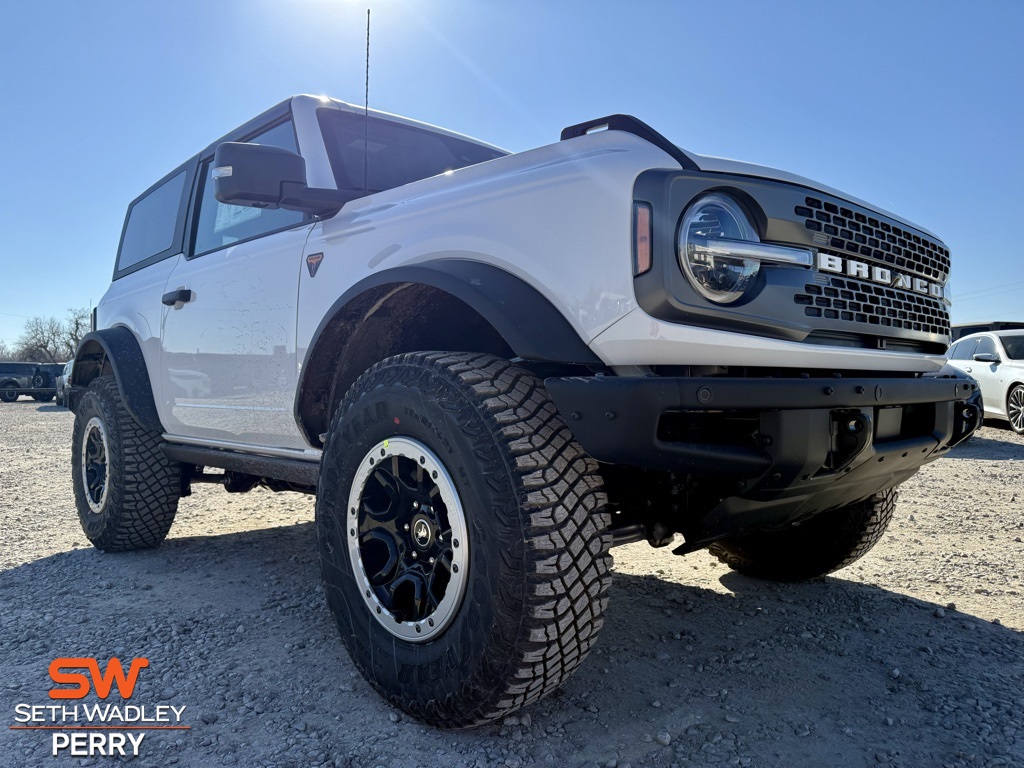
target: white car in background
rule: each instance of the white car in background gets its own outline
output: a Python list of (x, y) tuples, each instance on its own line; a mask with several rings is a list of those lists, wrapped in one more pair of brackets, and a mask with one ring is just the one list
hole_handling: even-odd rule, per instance
[(1024, 434), (1024, 330), (972, 334), (961, 339), (948, 349), (949, 364), (975, 378), (981, 387), (985, 417), (1007, 420), (1014, 431), (1019, 434)]

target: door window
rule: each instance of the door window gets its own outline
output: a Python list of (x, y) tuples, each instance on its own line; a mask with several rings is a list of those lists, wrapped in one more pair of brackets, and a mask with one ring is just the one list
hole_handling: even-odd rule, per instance
[(977, 347), (974, 351), (973, 355), (980, 354), (986, 354), (997, 355), (997, 353), (994, 341), (989, 337), (982, 337), (979, 341)]
[(959, 360), (969, 360), (973, 359), (974, 351), (978, 344), (978, 339), (966, 339), (957, 343), (952, 351), (950, 359)]
[[(212, 168), (213, 158), (207, 158), (201, 166), (202, 182), (200, 207), (195, 232), (193, 255), (198, 256), (243, 241), (301, 224), (304, 220), (303, 213), (280, 209), (267, 209), (224, 204), (218, 201), (214, 194), (215, 189), (212, 179)], [(297, 145), (291, 120), (279, 124), (248, 140), (253, 143), (273, 146), (297, 152)]]

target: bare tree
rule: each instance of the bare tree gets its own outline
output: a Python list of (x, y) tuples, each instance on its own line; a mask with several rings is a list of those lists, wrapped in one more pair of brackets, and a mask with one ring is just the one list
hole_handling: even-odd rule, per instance
[(63, 324), (55, 318), (34, 317), (26, 321), (24, 330), (17, 343), (16, 354), (19, 359), (30, 362), (55, 363), (63, 359), (65, 345)]
[(30, 362), (49, 363), (62, 362), (73, 358), (82, 337), (89, 332), (91, 324), (91, 311), (87, 308), (73, 308), (68, 310), (65, 320), (61, 321), (56, 318), (35, 317), (26, 321), (23, 333), (12, 349), (0, 342), (0, 359), (12, 359)]
[(89, 332), (91, 324), (91, 311), (87, 308), (73, 308), (68, 310), (67, 316), (63, 325), (63, 342), (62, 357), (65, 361), (73, 358), (79, 343), (84, 335)]

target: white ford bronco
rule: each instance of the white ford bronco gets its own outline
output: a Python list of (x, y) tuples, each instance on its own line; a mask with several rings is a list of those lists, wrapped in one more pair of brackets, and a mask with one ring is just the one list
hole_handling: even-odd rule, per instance
[(705, 549), (745, 575), (787, 581), (817, 578), (854, 561), (875, 545), (893, 514), (898, 484), (972, 434), (979, 421), (976, 387), (942, 366), (949, 335), (948, 250), (935, 235), (878, 208), (790, 173), (686, 152), (635, 118), (619, 114), (564, 129), (560, 142), (516, 154), (433, 126), (323, 98), (296, 96), (255, 118), (179, 166), (134, 201), (128, 209), (112, 281), (73, 365), (73, 481), (78, 512), (89, 540), (105, 552), (154, 547), (168, 534), (181, 497), (197, 482), (217, 482), (233, 493), (260, 487), (316, 494), (316, 531), (327, 600), (352, 660), (377, 690), (408, 713), (443, 728), (490, 722), (554, 690), (586, 656), (603, 624), (613, 545), (643, 540), (683, 554)]

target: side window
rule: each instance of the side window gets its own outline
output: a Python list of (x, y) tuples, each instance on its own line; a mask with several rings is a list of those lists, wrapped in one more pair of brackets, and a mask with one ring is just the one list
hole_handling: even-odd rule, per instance
[(973, 354), (989, 354), (996, 355), (998, 354), (993, 340), (989, 337), (982, 337), (979, 342)]
[[(279, 209), (274, 210), (224, 204), (215, 199), (212, 178), (212, 158), (208, 158), (200, 166), (202, 182), (200, 207), (195, 232), (193, 255), (198, 256), (235, 243), (302, 223), (303, 213)], [(250, 142), (274, 146), (298, 152), (292, 121), (287, 121), (251, 138)]]
[(978, 339), (967, 339), (957, 343), (956, 347), (950, 359), (963, 360), (969, 360), (973, 359), (974, 351), (978, 344)]
[(129, 211), (118, 257), (117, 270), (122, 271), (152, 257), (165, 253), (173, 248), (182, 207), (184, 186), (188, 174), (186, 170), (181, 171), (151, 191), (132, 205)]

